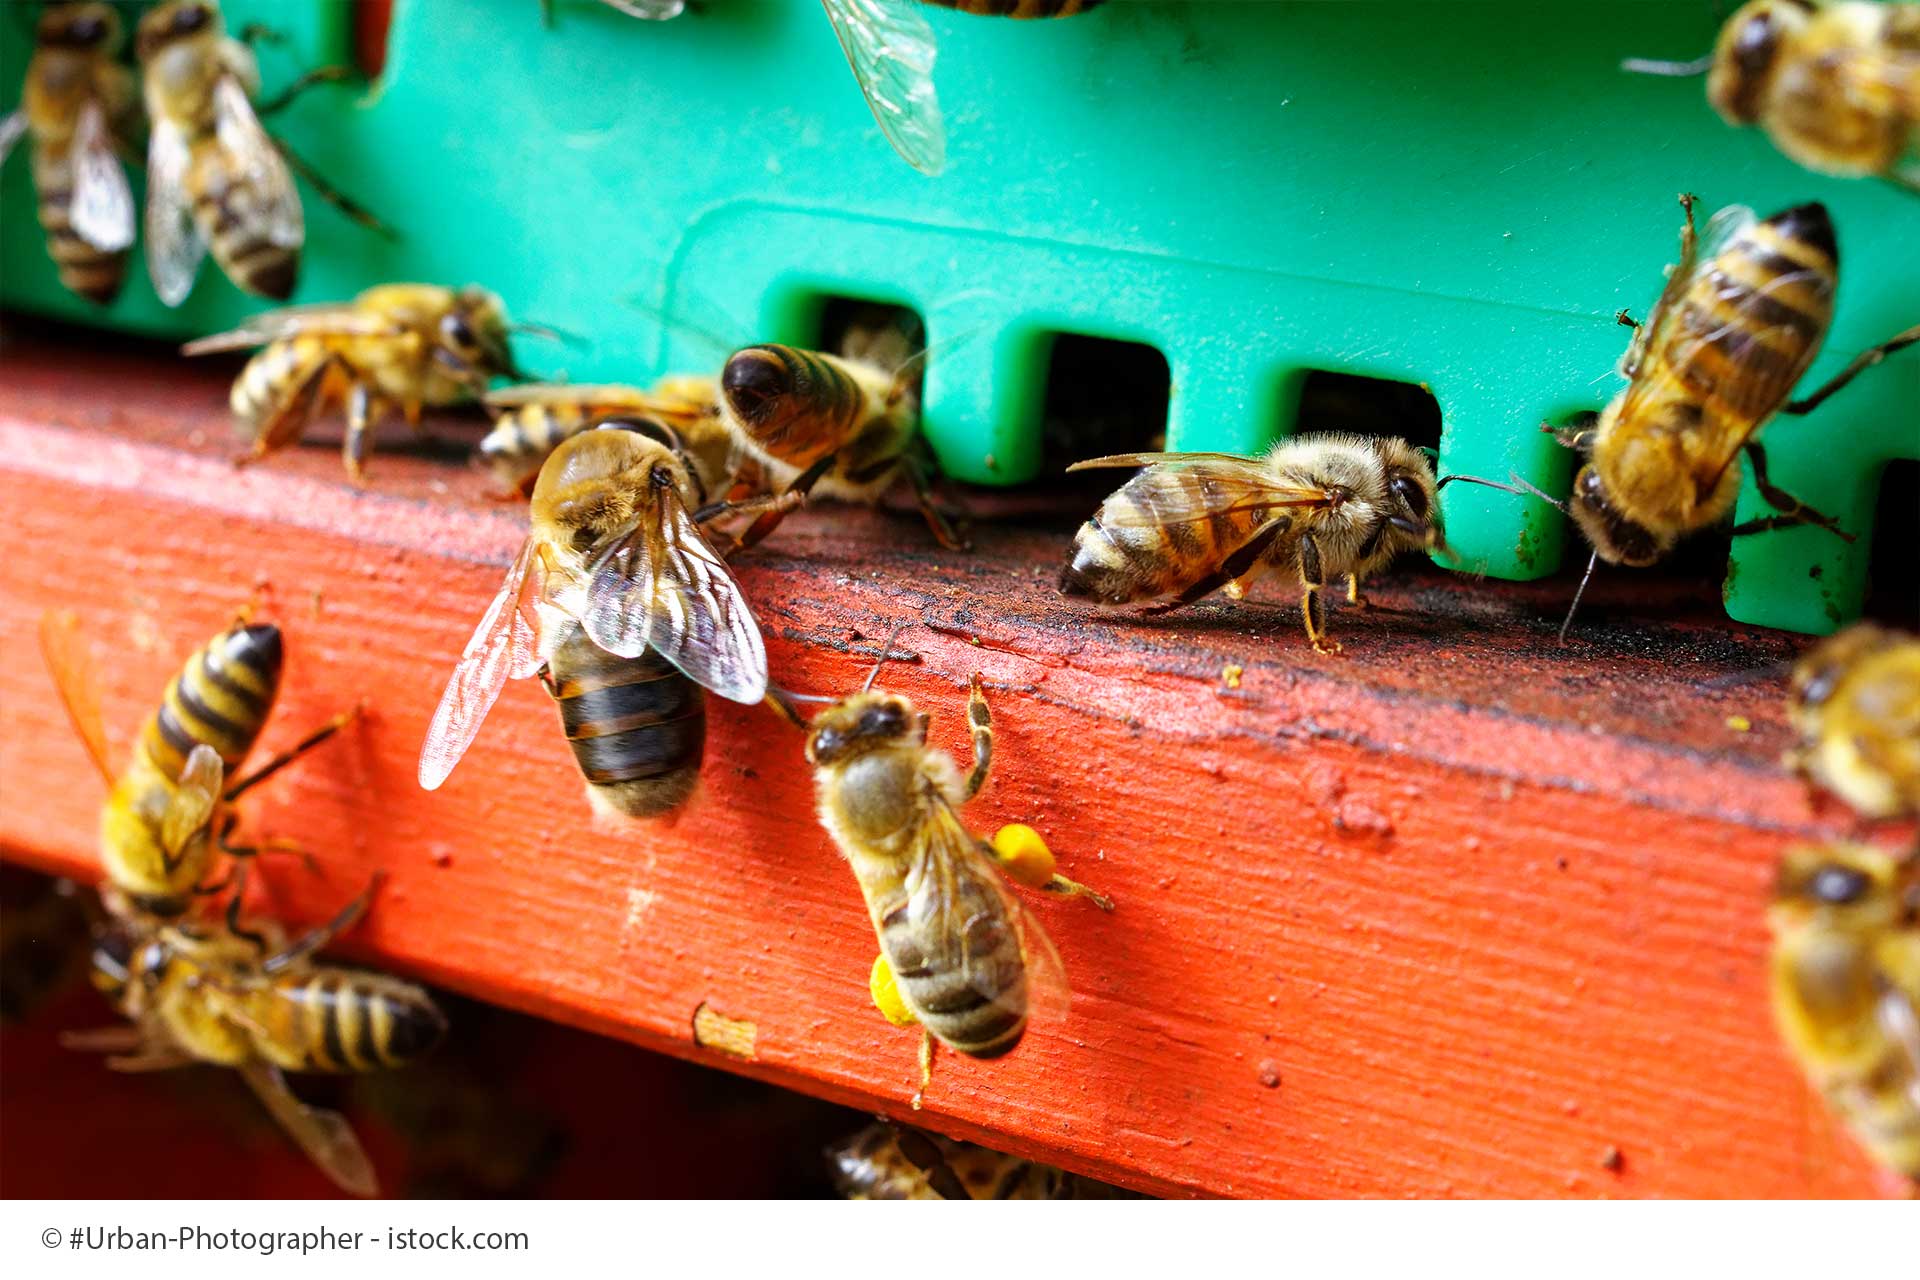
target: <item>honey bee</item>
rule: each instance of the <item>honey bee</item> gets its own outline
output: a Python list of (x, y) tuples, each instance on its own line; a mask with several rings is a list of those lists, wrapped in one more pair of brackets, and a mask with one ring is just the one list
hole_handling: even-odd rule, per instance
[(673, 428), (647, 419), (614, 419), (563, 442), (543, 466), (530, 499), (530, 533), (451, 676), (422, 748), (417, 777), (424, 790), (438, 789), (471, 743), (507, 680), (539, 674), (553, 699), (596, 812), (646, 818), (673, 810), (691, 794), (701, 764), (706, 721), (703, 688), (744, 704), (760, 702), (767, 694), (767, 660), (760, 631), (723, 558), (710, 547), (703, 526), (730, 514), (762, 510), (764, 503), (707, 502), (706, 481)]
[(495, 376), (516, 377), (504, 308), (498, 296), (472, 285), (457, 290), (425, 284), (391, 284), (368, 289), (349, 303), (285, 308), (254, 317), (239, 329), (187, 343), (182, 352), (189, 356), (259, 347), (235, 381), (229, 404), (240, 431), (252, 438), (251, 451), (236, 461), (253, 461), (296, 441), (316, 414), (343, 404), (348, 424), (341, 451), (352, 483), (361, 484), (374, 426), (397, 408), (417, 430), (423, 408), (454, 406), (480, 399)]
[(522, 384), (488, 392), (484, 402), (496, 415), (494, 426), (478, 446), (479, 456), (495, 475), (503, 494), (529, 493), (546, 459), (560, 443), (611, 417), (646, 417), (673, 427), (696, 459), (704, 476), (714, 480), (734, 469), (734, 440), (719, 418), (717, 386), (712, 379), (680, 376), (662, 379), (651, 389), (620, 385)]
[[(918, 356), (909, 354), (907, 336), (896, 327), (853, 332), (842, 356), (776, 344), (747, 347), (730, 356), (720, 377), (721, 417), (745, 458), (758, 465), (773, 490), (872, 504), (905, 478), (912, 486), (918, 505), (937, 541), (951, 550), (969, 545), (935, 502), (931, 484), (936, 467), (919, 429)], [(776, 518), (769, 515), (748, 536), (748, 542), (763, 538)]]
[[(821, 0), (824, 8), (875, 120), (897, 153), (916, 169), (933, 177), (943, 171), (945, 163), (945, 127), (932, 74), (938, 48), (933, 30), (910, 0)], [(1094, 9), (1102, 0), (926, 0), (930, 3), (976, 15), (1021, 18), (1067, 17)]]
[(1079, 462), (1067, 470), (1125, 466), (1144, 468), (1105, 501), (1075, 535), (1071, 558), (1058, 581), (1061, 593), (1111, 606), (1172, 598), (1146, 611), (1158, 614), (1196, 601), (1221, 588), (1238, 600), (1258, 577), (1276, 569), (1297, 575), (1303, 590), (1302, 611), (1308, 640), (1319, 653), (1339, 653), (1342, 646), (1328, 637), (1320, 591), (1333, 577), (1346, 576), (1349, 602), (1363, 603), (1359, 584), (1407, 551), (1445, 546), (1435, 512), (1439, 487), (1426, 455), (1400, 439), (1326, 433), (1281, 440), (1263, 458), (1213, 453), (1150, 453), (1118, 455)]
[(1791, 692), (1791, 717), (1801, 742), (1787, 754), (1787, 764), (1810, 782), (1817, 782), (1849, 804), (1861, 817), (1872, 820), (1920, 816), (1920, 638), (1862, 623), (1841, 632), (1809, 650), (1794, 667)]
[(1566, 509), (1592, 546), (1595, 559), (1628, 566), (1648, 566), (1664, 558), (1682, 537), (1721, 522), (1735, 505), (1742, 479), (1737, 460), (1745, 452), (1761, 495), (1778, 513), (1734, 526), (1731, 534), (1740, 536), (1810, 523), (1852, 541), (1837, 523), (1770, 482), (1758, 431), (1778, 412), (1806, 414), (1873, 364), (1920, 339), (1920, 324), (1865, 352), (1814, 394), (1797, 402), (1786, 399), (1819, 350), (1832, 316), (1839, 258), (1834, 229), (1824, 205), (1809, 202), (1760, 221), (1744, 206), (1722, 210), (1710, 222), (1703, 245), (1695, 239), (1691, 196), (1681, 197), (1686, 216), (1680, 260), (1646, 324), (1639, 325), (1620, 369), (1629, 382), (1590, 425), (1554, 431), (1557, 438), (1583, 458)]
[(1856, 843), (1790, 849), (1782, 862), (1768, 919), (1775, 938), (1771, 964), (1773, 1004), (1779, 1030), (1812, 1084), (1876, 1159), (1920, 1186), (1920, 883), (1913, 854), (1900, 861), (1878, 849)]
[[(137, 26), (135, 47), (143, 69), (144, 96), (151, 125), (146, 216), (147, 260), (155, 292), (167, 306), (176, 306), (188, 296), (208, 247), (224, 275), (243, 291), (277, 300), (289, 298), (294, 287), (304, 235), (304, 215), (290, 164), (347, 215), (375, 229), (385, 230), (361, 208), (329, 187), (264, 130), (252, 99), (261, 85), (256, 59), (246, 43), (227, 37), (223, 14), (215, 0), (170, 0), (146, 12)], [(276, 110), (309, 84), (345, 78), (344, 68), (325, 68), (308, 74), (262, 111)]]
[(127, 117), (135, 99), (132, 75), (113, 59), (124, 35), (118, 15), (105, 3), (51, 5), (39, 18), (34, 55), (28, 65), (21, 107), (0, 121), (0, 164), (21, 136), (30, 135), (33, 179), (39, 198), (39, 217), (62, 284), (73, 292), (103, 305), (116, 298), (124, 280), (128, 250), (135, 236), (134, 200), (118, 156), (116, 125)]
[(202, 882), (216, 850), (244, 858), (262, 849), (228, 843), (236, 821), (228, 806), (242, 794), (339, 731), (357, 712), (341, 714), (244, 777), (227, 781), (249, 753), (268, 718), (278, 691), (283, 659), (282, 635), (275, 626), (235, 623), (194, 654), (168, 684), (162, 704), (146, 722), (129, 765), (117, 775), (110, 765), (86, 643), (73, 613), (53, 613), (42, 619), (41, 649), (70, 718), (109, 791), (101, 813), (100, 840), (110, 903), (119, 913), (171, 919), (186, 913), (194, 896), (214, 893), (224, 886)]
[(1846, 177), (1878, 175), (1920, 192), (1920, 168), (1913, 163), (1920, 138), (1920, 4), (1842, 2), (1822, 5), (1811, 0), (1752, 0), (1727, 19), (1712, 54), (1691, 64), (1629, 59), (1625, 69), (1655, 74), (1687, 76), (1708, 74), (1708, 101), (1727, 123), (1738, 127), (1758, 124), (1782, 152), (1798, 163), (1819, 172)]
[(290, 942), (272, 920), (239, 920), (232, 899), (226, 926), (174, 924), (139, 930), (123, 920), (109, 925), (97, 937), (91, 958), (93, 983), (133, 1024), (66, 1035), (68, 1048), (111, 1053), (108, 1066), (119, 1071), (154, 1071), (202, 1063), (233, 1067), (299, 1147), (341, 1188), (363, 1197), (378, 1194), (373, 1167), (343, 1116), (299, 1102), (282, 1072), (361, 1073), (397, 1068), (418, 1060), (439, 1043), (448, 1023), (425, 989), (384, 974), (318, 963), (312, 957), (363, 915), (369, 898), (364, 893), (330, 922)]
[(977, 673), (970, 683), (968, 720), (973, 746), (973, 767), (964, 777), (951, 757), (925, 742), (930, 719), (903, 696), (872, 690), (873, 675), (861, 691), (825, 708), (807, 725), (806, 760), (814, 767), (820, 819), (855, 873), (880, 945), (872, 980), (877, 1005), (896, 1023), (922, 1026), (922, 1086), (929, 1079), (934, 1040), (961, 1054), (984, 1059), (1004, 1055), (1020, 1043), (1029, 1018), (1029, 969), (1038, 962), (1064, 986), (1051, 942), (1006, 887), (1002, 875), (1050, 893), (1084, 898), (1108, 912), (1112, 901), (1056, 872), (1052, 855), (1038, 840), (993, 845), (971, 833), (956, 811), (985, 785), (992, 756), (992, 721)]
[(1057, 1200), (1131, 1198), (1130, 1192), (1050, 1166), (1010, 1156), (985, 1147), (882, 1121), (828, 1150), (837, 1193), (849, 1200)]

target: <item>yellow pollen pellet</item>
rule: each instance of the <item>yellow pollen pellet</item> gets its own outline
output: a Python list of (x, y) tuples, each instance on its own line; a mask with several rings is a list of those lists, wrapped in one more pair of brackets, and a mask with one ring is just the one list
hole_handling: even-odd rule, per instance
[(1035, 888), (1043, 888), (1054, 878), (1056, 861), (1045, 841), (1036, 830), (1024, 824), (1014, 823), (1003, 826), (992, 839), (992, 847), (1010, 877), (1022, 884)]
[(886, 1019), (893, 1025), (902, 1027), (915, 1024), (918, 1020), (902, 999), (889, 964), (884, 954), (876, 956), (870, 975), (870, 991), (873, 1002)]

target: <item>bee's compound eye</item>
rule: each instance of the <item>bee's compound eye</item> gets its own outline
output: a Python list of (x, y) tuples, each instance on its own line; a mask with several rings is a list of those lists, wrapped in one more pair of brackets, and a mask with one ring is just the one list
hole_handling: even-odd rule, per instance
[(85, 15), (74, 20), (66, 28), (66, 41), (76, 46), (89, 47), (97, 44), (107, 35), (107, 25), (98, 15)]
[(477, 345), (477, 338), (471, 326), (463, 315), (458, 312), (451, 312), (442, 319), (441, 326), (442, 335), (451, 343), (462, 348), (470, 348)]
[(1810, 886), (1812, 896), (1821, 902), (1833, 905), (1846, 905), (1857, 901), (1866, 894), (1870, 886), (1867, 876), (1853, 868), (1837, 865), (1828, 865), (1820, 868), (1813, 877)]
[(1813, 673), (1800, 688), (1798, 695), (1801, 704), (1807, 706), (1816, 706), (1824, 703), (1831, 697), (1838, 682), (1839, 670), (1838, 666), (1825, 666)]
[(1773, 61), (1778, 46), (1780, 34), (1777, 22), (1772, 12), (1763, 11), (1754, 15), (1743, 24), (1735, 38), (1732, 48), (1733, 58), (1741, 70), (1750, 75), (1763, 74)]
[(211, 12), (204, 5), (192, 4), (183, 7), (176, 12), (171, 21), (171, 31), (178, 35), (189, 34), (204, 29), (211, 21)]
[(1411, 477), (1404, 475), (1395, 475), (1390, 482), (1391, 490), (1407, 507), (1416, 518), (1423, 518), (1427, 515), (1429, 507), (1426, 492)]

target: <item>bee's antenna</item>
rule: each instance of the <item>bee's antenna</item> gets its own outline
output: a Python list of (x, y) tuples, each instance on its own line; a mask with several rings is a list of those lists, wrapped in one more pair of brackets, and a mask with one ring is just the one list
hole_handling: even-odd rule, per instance
[(1503, 483), (1480, 477), (1462, 474), (1453, 474), (1438, 478), (1436, 492), (1450, 482), (1458, 481), (1481, 485), (1522, 496), (1534, 495), (1565, 514), (1568, 508), (1565, 503), (1548, 495), (1515, 473), (1510, 471), (1509, 479), (1511, 484)]
[(1631, 58), (1623, 60), (1620, 65), (1622, 70), (1633, 73), (1682, 78), (1697, 76), (1705, 73), (1711, 69), (1715, 55), (1708, 54), (1694, 60), (1685, 62)]
[(878, 660), (862, 687), (862, 694), (870, 691), (880, 670), (890, 655), (893, 643), (908, 624), (905, 619), (894, 626), (881, 647)]
[(589, 345), (588, 341), (582, 336), (560, 328), (530, 321), (517, 321), (508, 326), (510, 332), (525, 333), (564, 343), (577, 348), (583, 348)]
[(1597, 563), (1597, 549), (1590, 557), (1589, 563), (1583, 575), (1575, 596), (1558, 634), (1558, 643), (1564, 644), (1573, 619)]

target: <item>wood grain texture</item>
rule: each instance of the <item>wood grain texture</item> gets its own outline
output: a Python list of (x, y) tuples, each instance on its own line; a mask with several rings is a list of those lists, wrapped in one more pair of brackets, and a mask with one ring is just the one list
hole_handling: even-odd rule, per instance
[[(934, 714), (934, 740), (963, 756), (965, 681), (983, 671), (998, 733), (994, 779), (966, 814), (979, 831), (1022, 820), (1046, 833), (1067, 872), (1113, 896), (1106, 918), (1077, 903), (1034, 902), (1073, 979), (1072, 1009), (1036, 1023), (1013, 1056), (985, 1064), (941, 1054), (918, 1122), (1149, 1191), (1222, 1195), (1856, 1195), (1878, 1188), (1868, 1164), (1811, 1100), (1774, 1037), (1764, 991), (1764, 893), (1783, 845), (1838, 825), (1778, 770), (1784, 668), (1798, 641), (1708, 618), (1701, 593), (1619, 574), (1599, 583), (1575, 644), (1552, 646), (1566, 583), (1494, 586), (1421, 570), (1380, 586), (1377, 611), (1332, 610), (1345, 658), (1313, 655), (1286, 592), (1149, 621), (1069, 607), (1051, 587), (1076, 511), (1043, 518), (1011, 499), (968, 557), (939, 553), (912, 514), (808, 511), (739, 568), (783, 685), (828, 694), (857, 685), (894, 621), (922, 662), (888, 666), (882, 680)], [(334, 450), (314, 446), (239, 473), (229, 468), (221, 370), (28, 338), (9, 343), (0, 403), (0, 641), (17, 660), (0, 669), (0, 844), (22, 862), (93, 877), (98, 784), (33, 652), (41, 611), (74, 606), (95, 635), (110, 739), (122, 754), (173, 669), (255, 589), (288, 636), (287, 680), (265, 749), (364, 697), (363, 723), (242, 802), (248, 831), (300, 838), (323, 860), (325, 881), (277, 864), (265, 900), (292, 920), (318, 919), (383, 868), (390, 882), (345, 952), (455, 990), (872, 1110), (904, 1115), (916, 1084), (915, 1035), (888, 1027), (866, 998), (874, 941), (851, 876), (816, 823), (798, 735), (764, 712), (714, 700), (702, 790), (677, 817), (634, 829), (595, 827), (547, 696), (531, 681), (510, 687), (450, 783), (430, 797), (414, 785), (415, 754), (446, 676), (525, 530), (520, 511), (486, 501), (482, 476), (430, 456), (377, 454), (366, 493), (345, 486)], [(751, 1061), (697, 1047), (691, 1021), (700, 1005), (756, 1027)]]

